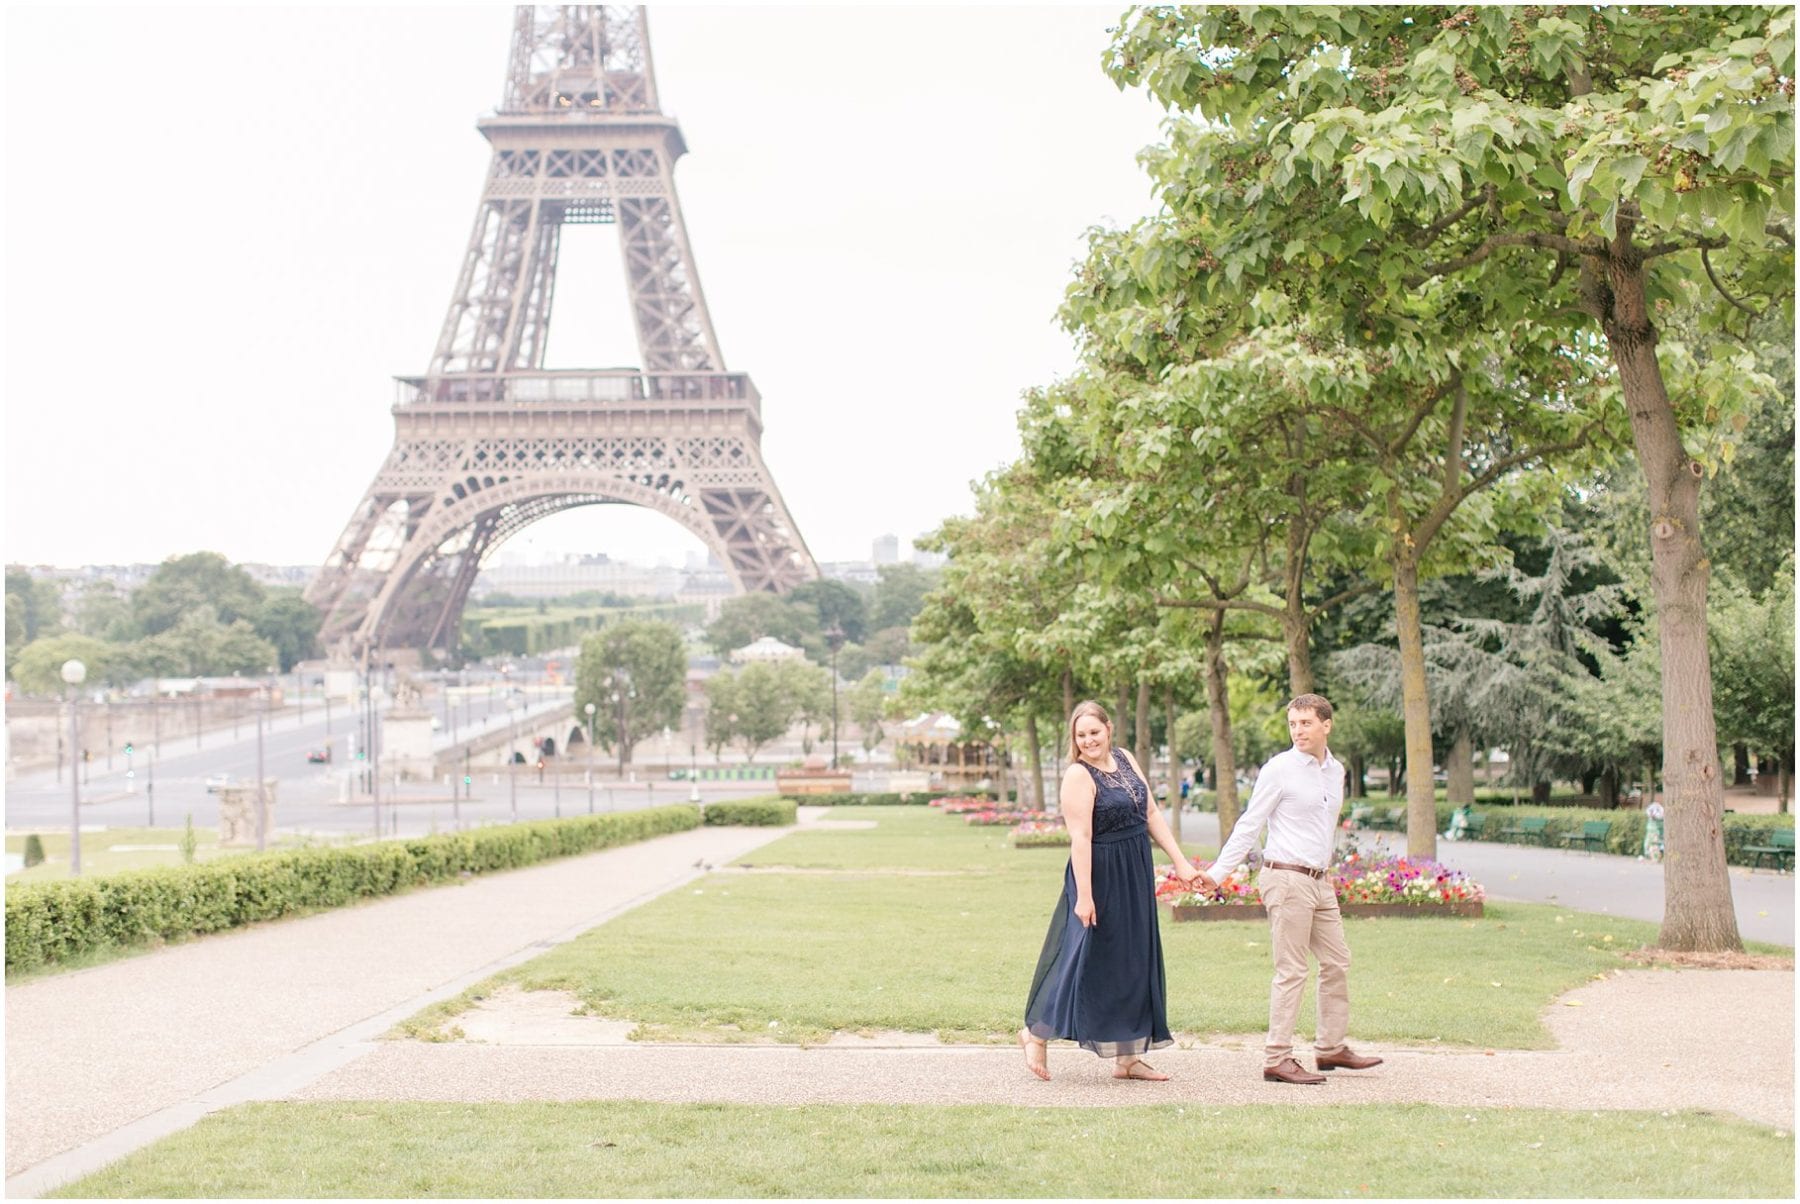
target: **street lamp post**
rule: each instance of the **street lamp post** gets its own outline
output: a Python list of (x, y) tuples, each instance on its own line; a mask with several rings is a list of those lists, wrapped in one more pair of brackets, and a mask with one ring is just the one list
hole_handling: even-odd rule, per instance
[(845, 631), (835, 623), (824, 633), (831, 655), (830, 669), (831, 677), (832, 707), (832, 755), (831, 766), (834, 771), (839, 767), (839, 737), (837, 656), (846, 639)]
[(80, 783), (74, 760), (79, 743), (78, 718), (79, 687), (85, 680), (87, 671), (84, 662), (71, 658), (61, 666), (61, 678), (71, 688), (70, 707), (70, 734), (69, 741), (71, 800), (71, 830), (70, 834), (71, 874), (80, 875)]
[(595, 718), (597, 707), (594, 702), (587, 702), (583, 709), (586, 717), (587, 735), (587, 799), (589, 815), (594, 813), (594, 768), (593, 747), (595, 735)]

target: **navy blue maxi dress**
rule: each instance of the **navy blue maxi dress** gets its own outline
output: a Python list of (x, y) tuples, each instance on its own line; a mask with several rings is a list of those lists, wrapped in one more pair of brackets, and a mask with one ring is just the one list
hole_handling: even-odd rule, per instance
[(1064, 888), (1051, 921), (1029, 993), (1024, 1021), (1032, 1037), (1043, 1040), (1070, 1039), (1103, 1057), (1126, 1057), (1173, 1044), (1167, 1025), (1165, 977), (1154, 892), (1154, 874), (1147, 823), (1148, 787), (1122, 756), (1115, 756), (1119, 771), (1109, 775), (1081, 761), (1095, 781), (1091, 882), (1098, 923), (1090, 930), (1074, 914), (1077, 893), (1072, 861), (1065, 870)]

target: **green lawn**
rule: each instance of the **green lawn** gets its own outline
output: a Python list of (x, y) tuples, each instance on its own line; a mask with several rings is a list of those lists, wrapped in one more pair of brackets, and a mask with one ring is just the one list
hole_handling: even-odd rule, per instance
[[(82, 875), (101, 874), (182, 864), (179, 846), (183, 836), (183, 828), (110, 827), (102, 831), (82, 831)], [(38, 832), (46, 854), (46, 862), (5, 876), (7, 883), (49, 881), (69, 878), (69, 838), (66, 826), (59, 830), (45, 829)], [(195, 825), (197, 861), (254, 852), (254, 846), (228, 847), (219, 844), (217, 827)], [(334, 842), (320, 838), (288, 836), (270, 842), (273, 848), (295, 848)], [(22, 854), (28, 832), (20, 831), (5, 835), (5, 848), (9, 853)]]
[(67, 1197), (350, 1197), (377, 1198), (838, 1197), (1793, 1198), (1794, 1142), (1772, 1129), (1711, 1115), (1473, 1109), (1411, 1106), (1185, 1108), (1169, 1105), (1096, 1109), (945, 1106), (763, 1106), (589, 1102), (508, 1104), (260, 1103), (231, 1108), (52, 1194)]
[[(879, 820), (877, 829), (798, 832), (746, 856), (756, 867), (803, 866), (811, 873), (713, 873), (680, 892), (664, 896), (416, 1017), (402, 1028), (415, 1035), (449, 1035), (445, 1021), (501, 983), (575, 992), (595, 1014), (638, 1021), (643, 1039), (816, 1041), (838, 1030), (896, 1029), (935, 1032), (947, 1040), (1010, 1040), (1060, 886), (1064, 853), (1008, 848), (1003, 829), (970, 827), (930, 809), (857, 808), (839, 814)], [(1352, 919), (1345, 922), (1352, 951), (1353, 1037), (1370, 1041), (1514, 1048), (1549, 1048), (1539, 1014), (1556, 995), (1626, 964), (1620, 953), (1654, 940), (1657, 926), (1536, 905), (1490, 904), (1486, 919)], [(1258, 1033), (1265, 1029), (1270, 960), (1262, 922), (1172, 923), (1162, 924), (1172, 1030), (1193, 1034)], [(1307, 1001), (1300, 1012), (1308, 1036), (1313, 1007)]]

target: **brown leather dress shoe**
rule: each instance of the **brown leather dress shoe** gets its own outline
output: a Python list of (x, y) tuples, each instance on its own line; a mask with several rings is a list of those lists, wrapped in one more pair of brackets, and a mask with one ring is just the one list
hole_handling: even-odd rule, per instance
[(1341, 1069), (1364, 1070), (1380, 1064), (1384, 1061), (1379, 1057), (1358, 1055), (1346, 1046), (1336, 1054), (1328, 1055), (1321, 1054), (1316, 1056), (1316, 1064), (1319, 1071)]
[(1323, 1075), (1307, 1072), (1294, 1058), (1288, 1058), (1273, 1067), (1264, 1067), (1263, 1076), (1265, 1081), (1280, 1082), (1298, 1085), (1312, 1085), (1321, 1084), (1327, 1081)]

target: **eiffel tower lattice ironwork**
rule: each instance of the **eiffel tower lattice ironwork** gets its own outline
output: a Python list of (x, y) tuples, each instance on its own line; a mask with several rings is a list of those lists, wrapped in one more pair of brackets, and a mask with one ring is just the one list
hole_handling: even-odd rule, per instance
[[(326, 614), (321, 636), (328, 647), (365, 653), (374, 646), (451, 649), (469, 590), (486, 554), (528, 525), (567, 508), (598, 503), (635, 504), (672, 517), (711, 548), (744, 591), (782, 591), (819, 575), (761, 456), (761, 399), (747, 374), (726, 372), (702, 294), (671, 173), (686, 147), (676, 120), (660, 112), (644, 10), (609, 6), (520, 6), (516, 11), (506, 92), (497, 113), (477, 123), (494, 150), (474, 227), (428, 374), (398, 379), (394, 445), (306, 597)], [(642, 370), (551, 370), (544, 365), (562, 227), (575, 222), (618, 226)]]

